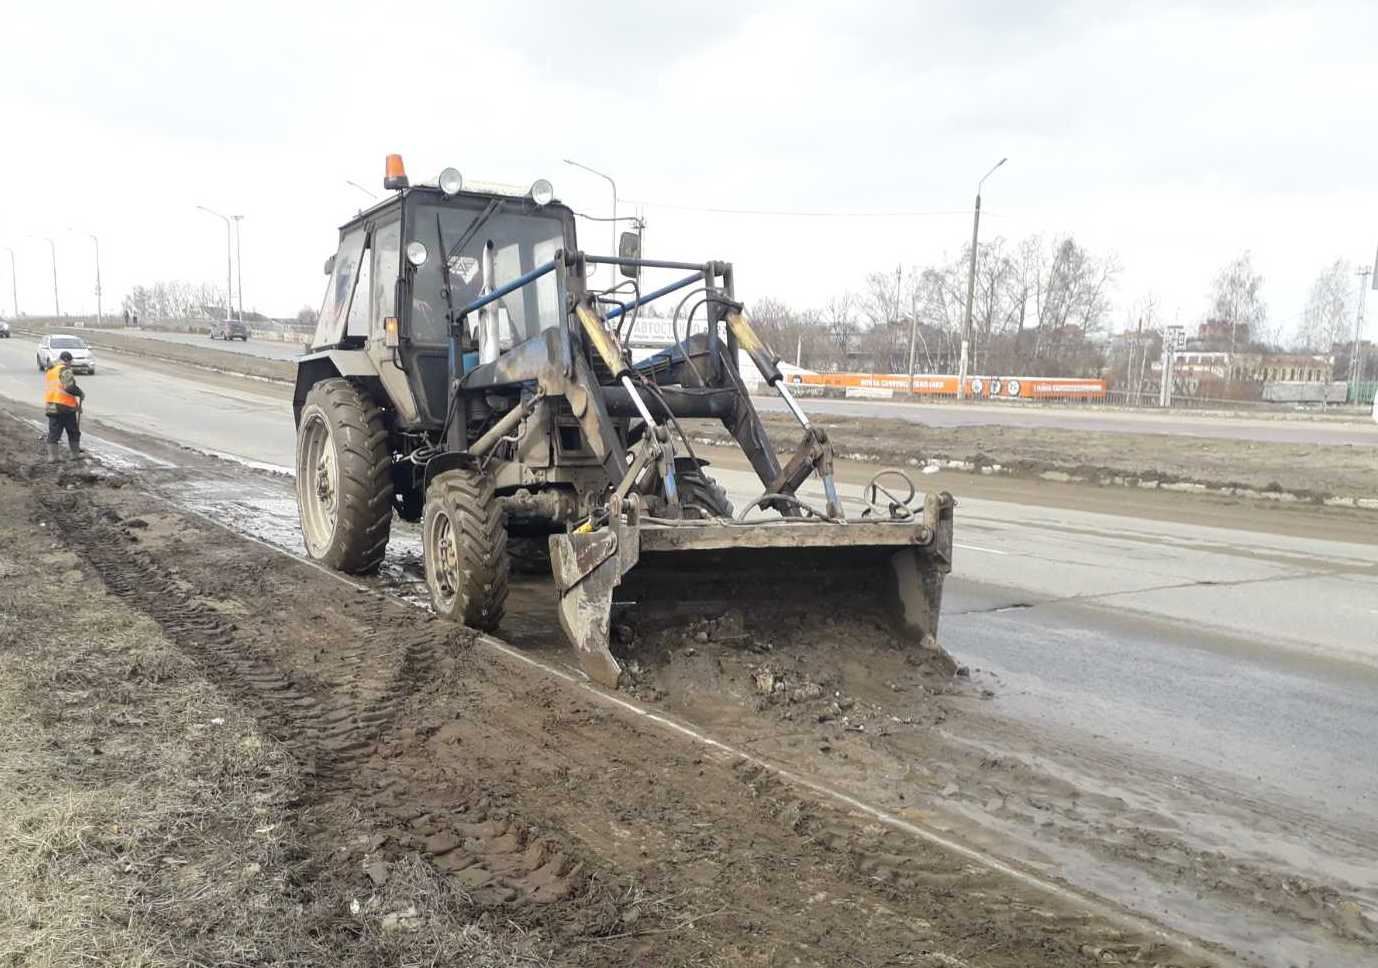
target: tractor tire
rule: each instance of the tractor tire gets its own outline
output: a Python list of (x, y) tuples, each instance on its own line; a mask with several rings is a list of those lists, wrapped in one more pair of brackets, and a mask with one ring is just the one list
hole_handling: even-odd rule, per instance
[(393, 497), (391, 470), (392, 458), (382, 410), (368, 395), (343, 378), (331, 378), (319, 382), (310, 389), (301, 412), (297, 435), (296, 478), (297, 496), (305, 546), (309, 557), (329, 567), (350, 574), (370, 573), (382, 563), (390, 533)]
[(507, 545), (506, 523), (490, 477), (481, 471), (461, 468), (442, 472), (435, 477), (427, 489), (422, 524), (423, 551), (426, 579), (435, 612), (441, 617), (484, 631), (493, 631), (499, 626), (504, 612), (511, 568)]
[(699, 511), (705, 517), (711, 518), (716, 517), (729, 518), (733, 516), (734, 509), (725, 489), (700, 466), (684, 468), (682, 464), (677, 469), (676, 476), (681, 506), (688, 512)]

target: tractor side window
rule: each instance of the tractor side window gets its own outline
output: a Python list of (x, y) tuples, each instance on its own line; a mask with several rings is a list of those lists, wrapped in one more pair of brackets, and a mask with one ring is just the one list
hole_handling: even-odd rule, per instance
[(316, 332), (312, 343), (313, 347), (335, 345), (344, 337), (345, 318), (356, 279), (365, 238), (365, 231), (362, 227), (345, 236), (341, 241), (319, 318)]
[(370, 248), (365, 248), (362, 252), (358, 266), (358, 278), (348, 313), (347, 334), (352, 337), (367, 337), (369, 333), (369, 315), (372, 273), (372, 262)]
[(372, 317), (375, 336), (382, 337), (382, 322), (385, 317), (396, 315), (395, 300), (400, 261), (400, 222), (394, 221), (375, 230), (373, 241), (372, 300)]

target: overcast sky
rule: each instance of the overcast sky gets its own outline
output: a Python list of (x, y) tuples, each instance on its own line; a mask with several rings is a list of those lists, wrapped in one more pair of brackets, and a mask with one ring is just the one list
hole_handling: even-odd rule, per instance
[[(1147, 3), (892, 2), (687, 4), (510, 2), (74, 4), (4, 0), (0, 68), (0, 244), (16, 249), (21, 309), (52, 311), (47, 235), (56, 240), (63, 310), (94, 311), (91, 232), (100, 235), (107, 309), (133, 284), (163, 279), (224, 280), (224, 226), (194, 206), (243, 215), (245, 303), (275, 316), (318, 305), (337, 225), (367, 200), (346, 178), (380, 191), (384, 154), (401, 152), (415, 181), (453, 164), (468, 177), (524, 184), (544, 175), (575, 209), (608, 214), (607, 183), (560, 163), (567, 156), (613, 174), (623, 199), (645, 203), (648, 256), (735, 261), (740, 297), (772, 296), (803, 307), (862, 284), (867, 271), (932, 263), (956, 255), (968, 236), (975, 181), (1001, 156), (1010, 162), (985, 184), (982, 237), (1067, 233), (1122, 262), (1114, 327), (1147, 292), (1185, 323), (1201, 318), (1211, 276), (1241, 250), (1252, 249), (1272, 318), (1292, 327), (1316, 272), (1339, 257), (1371, 265), (1378, 240), (1378, 3)], [(713, 213), (704, 208), (919, 213), (902, 217), (822, 217)], [(606, 227), (583, 224), (583, 246), (606, 249)], [(8, 267), (0, 252), (0, 308), (9, 312)]]

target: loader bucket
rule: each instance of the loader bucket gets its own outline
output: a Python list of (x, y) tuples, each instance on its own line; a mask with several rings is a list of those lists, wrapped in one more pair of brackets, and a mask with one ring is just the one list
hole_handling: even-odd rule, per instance
[(653, 623), (733, 607), (754, 615), (776, 615), (786, 622), (796, 608), (887, 622), (897, 637), (943, 656), (937, 640), (943, 578), (951, 569), (953, 500), (946, 493), (926, 495), (922, 516), (904, 520), (853, 519), (845, 523), (783, 519), (760, 522), (655, 524), (620, 519), (593, 533), (554, 535), (550, 540), (553, 573), (559, 596), (559, 620), (590, 679), (613, 688), (622, 672), (609, 647), (613, 608), (626, 606)]

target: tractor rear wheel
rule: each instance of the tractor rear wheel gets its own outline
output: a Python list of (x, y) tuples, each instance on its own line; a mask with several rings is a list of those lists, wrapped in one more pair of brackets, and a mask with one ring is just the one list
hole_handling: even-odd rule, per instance
[(434, 609), (439, 616), (485, 631), (495, 631), (503, 615), (508, 589), (510, 570), (505, 519), (490, 477), (480, 470), (460, 468), (439, 473), (427, 488), (422, 527), (425, 574)]
[(310, 557), (334, 569), (353, 574), (373, 572), (382, 562), (390, 534), (393, 494), (391, 473), (392, 457), (382, 410), (367, 394), (343, 378), (331, 378), (319, 382), (310, 389), (301, 412), (297, 435), (296, 478), (297, 495), (305, 547)]

